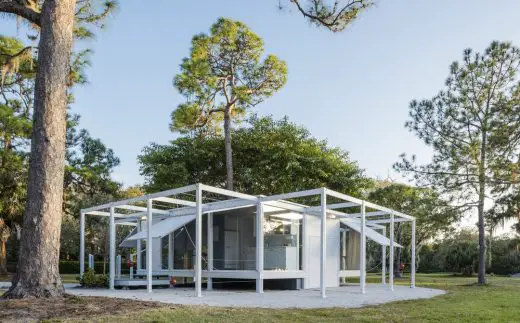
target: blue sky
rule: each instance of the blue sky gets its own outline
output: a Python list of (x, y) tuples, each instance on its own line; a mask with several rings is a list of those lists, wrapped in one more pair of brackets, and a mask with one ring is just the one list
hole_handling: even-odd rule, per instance
[[(188, 55), (191, 37), (197, 33), (206, 32), (220, 15), (242, 21), (264, 39), (266, 51), (286, 60), (289, 68), (288, 83), (281, 91), (254, 109), (260, 114), (271, 114), (278, 118), (287, 115), (293, 121), (306, 126), (314, 136), (327, 139), (330, 144), (347, 150), (370, 177), (386, 178), (389, 171), (393, 178), (399, 177), (390, 170), (401, 152), (416, 153), (421, 161), (428, 161), (430, 151), (404, 128), (410, 100), (433, 97), (442, 87), (450, 63), (461, 58), (463, 49), (468, 47), (481, 51), (493, 40), (511, 41), (520, 47), (520, 1), (444, 0), (440, 1), (394, 0), (376, 0), (376, 6), (367, 11), (345, 32), (336, 34), (311, 26), (291, 6), (288, 0), (281, 0), (287, 7), (278, 11), (278, 0), (234, 0), (178, 1), (155, 0), (151, 6), (136, 0), (124, 0), (105, 31), (99, 33), (93, 46), (92, 66), (87, 72), (90, 84), (77, 90), (73, 111), (82, 115), (81, 125), (112, 148), (121, 159), (121, 166), (115, 170), (114, 177), (126, 185), (142, 183), (136, 158), (143, 147), (151, 142), (165, 143), (177, 136), (168, 129), (170, 113), (182, 99), (172, 87), (172, 80), (183, 57)], [(0, 25), (3, 30), (12, 30), (15, 22), (3, 20)]]

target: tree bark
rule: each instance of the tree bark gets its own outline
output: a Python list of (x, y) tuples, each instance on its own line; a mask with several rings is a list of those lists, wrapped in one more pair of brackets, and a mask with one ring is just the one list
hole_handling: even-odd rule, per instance
[(1, 242), (0, 240), (0, 276), (2, 275), (6, 275), (8, 274), (7, 269), (7, 258), (6, 241), (2, 240)]
[(224, 123), (225, 145), (226, 163), (227, 185), (227, 189), (233, 190), (233, 163), (232, 156), (231, 133), (231, 114), (230, 109), (226, 109), (224, 116)]
[(17, 272), (13, 279), (11, 288), (3, 297), (10, 298), (43, 297), (57, 297), (63, 295), (63, 287), (59, 273), (59, 258), (62, 211), (65, 145), (67, 96), (66, 92), (69, 73), (69, 64), (73, 41), (73, 25), (76, 0), (46, 0), (43, 4), (40, 21), (41, 25), (39, 48), (39, 68), (36, 76), (34, 110), (29, 173), (27, 191), (28, 196), (24, 215), (22, 237)]
[(478, 285), (486, 284), (486, 248), (485, 231), (484, 212), (485, 190), (485, 185), (486, 181), (485, 174), (485, 167), (487, 143), (486, 140), (486, 134), (483, 130), (482, 135), (481, 154), (479, 170), (479, 189), (478, 212), (478, 220), (479, 242), (479, 255), (478, 278)]

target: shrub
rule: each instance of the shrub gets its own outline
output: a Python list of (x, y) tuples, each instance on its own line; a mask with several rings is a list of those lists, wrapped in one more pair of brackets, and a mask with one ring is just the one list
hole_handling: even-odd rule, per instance
[(97, 275), (93, 269), (89, 269), (82, 275), (84, 276), (80, 278), (80, 283), (82, 287), (108, 287), (108, 276), (106, 275), (98, 274)]

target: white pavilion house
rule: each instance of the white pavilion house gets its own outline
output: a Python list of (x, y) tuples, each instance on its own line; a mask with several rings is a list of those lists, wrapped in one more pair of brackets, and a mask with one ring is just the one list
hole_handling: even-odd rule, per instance
[[(394, 249), (401, 246), (393, 240), (394, 224), (398, 222), (410, 222), (412, 229), (411, 244), (410, 285), (415, 288), (415, 217), (325, 188), (267, 196), (255, 196), (201, 184), (187, 186), (92, 207), (81, 210), (80, 219), (80, 275), (85, 271), (85, 216), (103, 216), (109, 218), (110, 259), (109, 264), (109, 288), (143, 285), (151, 293), (153, 286), (168, 283), (171, 277), (193, 279), (196, 296), (201, 297), (203, 282), (209, 291), (218, 283), (236, 280), (255, 282), (257, 293), (263, 293), (265, 284), (266, 288), (301, 289), (320, 288), (322, 298), (326, 298), (327, 287), (337, 287), (345, 277), (360, 277), (360, 291), (365, 294), (366, 276), (366, 258), (367, 238), (382, 246), (382, 283), (387, 284), (389, 290), (393, 290)], [(136, 270), (132, 277), (121, 277), (121, 256), (115, 255), (117, 249), (129, 248), (136, 253)], [(131, 226), (135, 229), (122, 241), (116, 241), (116, 226)], [(389, 253), (388, 285), (386, 281), (386, 270), (387, 248)], [(385, 234), (389, 225), (389, 237)]]

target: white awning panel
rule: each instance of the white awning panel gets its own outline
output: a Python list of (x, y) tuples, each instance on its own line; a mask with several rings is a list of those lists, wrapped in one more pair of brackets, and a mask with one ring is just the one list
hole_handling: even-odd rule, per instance
[[(177, 229), (194, 220), (195, 220), (195, 214), (188, 215), (169, 217), (157, 223), (152, 226), (152, 238), (161, 238), (167, 235)], [(147, 229), (138, 233), (127, 238), (126, 240), (139, 240), (148, 238), (148, 234)], [(144, 225), (144, 230), (148, 226)]]
[[(367, 237), (379, 244), (382, 245), (386, 246), (390, 246), (390, 239), (386, 237), (372, 229), (368, 227), (365, 227), (365, 231), (366, 237)], [(342, 219), (339, 221), (355, 231), (359, 233), (361, 233), (361, 223), (359, 222), (354, 222), (353, 220), (349, 219)], [(394, 241), (394, 246), (397, 247), (402, 248), (402, 246)]]

